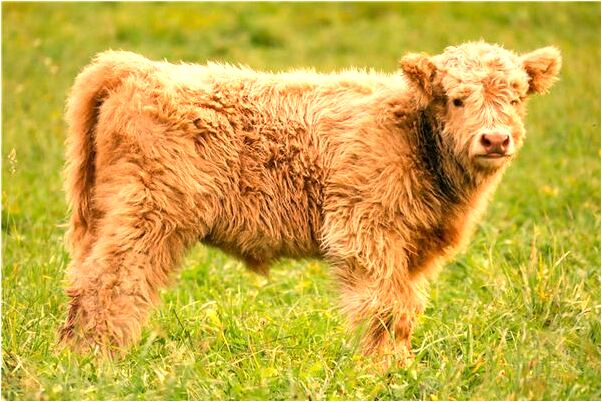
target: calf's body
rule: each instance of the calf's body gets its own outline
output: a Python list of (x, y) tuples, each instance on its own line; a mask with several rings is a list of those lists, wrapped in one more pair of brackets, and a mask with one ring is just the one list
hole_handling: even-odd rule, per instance
[[(60, 335), (75, 346), (123, 347), (136, 339), (159, 290), (188, 247), (198, 241), (216, 246), (240, 258), (255, 272), (267, 273), (270, 263), (278, 257), (318, 257), (330, 262), (341, 290), (341, 305), (353, 325), (364, 325), (364, 351), (380, 356), (408, 357), (414, 318), (423, 309), (426, 277), (463, 243), (505, 167), (483, 169), (466, 163), (467, 138), (463, 147), (447, 139), (447, 121), (453, 121), (445, 95), (447, 83), (436, 76), (435, 65), (415, 55), (402, 60), (403, 74), (382, 74), (354, 70), (328, 75), (305, 71), (275, 74), (259, 73), (246, 68), (214, 64), (203, 66), (154, 62), (129, 52), (104, 52), (78, 76), (68, 101), (67, 120), (70, 126), (67, 174), (67, 190), (72, 211), (68, 237), (71, 255), (68, 319)], [(511, 139), (520, 144), (520, 131)]]

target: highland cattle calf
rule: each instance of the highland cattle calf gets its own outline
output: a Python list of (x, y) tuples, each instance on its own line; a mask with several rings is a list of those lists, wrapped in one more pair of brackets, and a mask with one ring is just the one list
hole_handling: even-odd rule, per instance
[(448, 48), (440, 55), (408, 54), (400, 60), (401, 72), (390, 74), (353, 70), (329, 74), (301, 71), (272, 74), (221, 64), (196, 65), (155, 62), (130, 52), (102, 52), (77, 78), (68, 100), (66, 117), (69, 125), (66, 187), (72, 212), (67, 239), (72, 259), (69, 271), (70, 307), (60, 338), (77, 349), (99, 346), (101, 350), (121, 349), (138, 338), (150, 308), (158, 301), (158, 293), (187, 249), (197, 241), (217, 247), (244, 261), (250, 270), (266, 274), (271, 261), (280, 257), (319, 257), (330, 263), (340, 290), (342, 307), (352, 326), (364, 327), (362, 344), (365, 352), (386, 363), (411, 357), (410, 338), (416, 316), (424, 308), (426, 279), (465, 242), (502, 174), (523, 143), (525, 103), (530, 94), (546, 92), (556, 80), (562, 62), (558, 49), (549, 46), (520, 56), (499, 46), (478, 42)]

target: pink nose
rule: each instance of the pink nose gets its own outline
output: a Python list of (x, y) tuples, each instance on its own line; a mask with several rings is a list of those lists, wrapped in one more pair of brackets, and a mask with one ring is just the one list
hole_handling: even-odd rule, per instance
[(499, 154), (504, 155), (507, 153), (510, 143), (510, 136), (506, 134), (482, 134), (480, 138), (480, 143), (487, 154)]

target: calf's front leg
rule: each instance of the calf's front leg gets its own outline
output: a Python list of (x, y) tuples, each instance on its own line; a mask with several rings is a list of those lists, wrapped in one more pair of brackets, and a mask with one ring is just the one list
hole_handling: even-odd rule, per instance
[(335, 275), (341, 290), (341, 305), (352, 327), (363, 330), (361, 345), (364, 353), (371, 356), (386, 368), (393, 363), (401, 367), (413, 356), (411, 349), (411, 336), (417, 316), (423, 309), (426, 298), (426, 281), (421, 274), (411, 273), (408, 264), (408, 246), (401, 232), (397, 232), (389, 225), (378, 224), (369, 218), (377, 214), (354, 215), (355, 209), (346, 214), (340, 212), (327, 216), (323, 235), (326, 254), (335, 268)]
[(417, 315), (423, 310), (424, 302), (424, 281), (420, 279), (413, 279), (406, 275), (399, 274), (383, 277), (371, 272), (357, 272), (358, 268), (351, 265), (339, 266), (337, 272), (342, 292), (341, 299), (342, 307), (352, 326), (363, 330), (361, 345), (364, 353), (373, 357), (376, 362), (382, 364), (385, 369), (392, 365), (403, 366), (414, 357), (411, 347), (411, 337)]

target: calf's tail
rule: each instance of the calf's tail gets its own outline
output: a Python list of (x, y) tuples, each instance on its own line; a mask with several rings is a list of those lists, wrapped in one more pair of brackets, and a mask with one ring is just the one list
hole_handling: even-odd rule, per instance
[(91, 227), (92, 221), (92, 201), (95, 178), (96, 144), (97, 127), (100, 109), (104, 101), (111, 91), (117, 87), (126, 77), (136, 72), (144, 71), (143, 66), (149, 66), (149, 61), (140, 56), (130, 52), (114, 51), (109, 51), (98, 54), (93, 61), (77, 77), (68, 97), (66, 108), (66, 119), (68, 126), (66, 162), (66, 175), (65, 188), (67, 196), (67, 201), (71, 211), (71, 216), (66, 237), (68, 247), (73, 250), (74, 245), (81, 241)]

